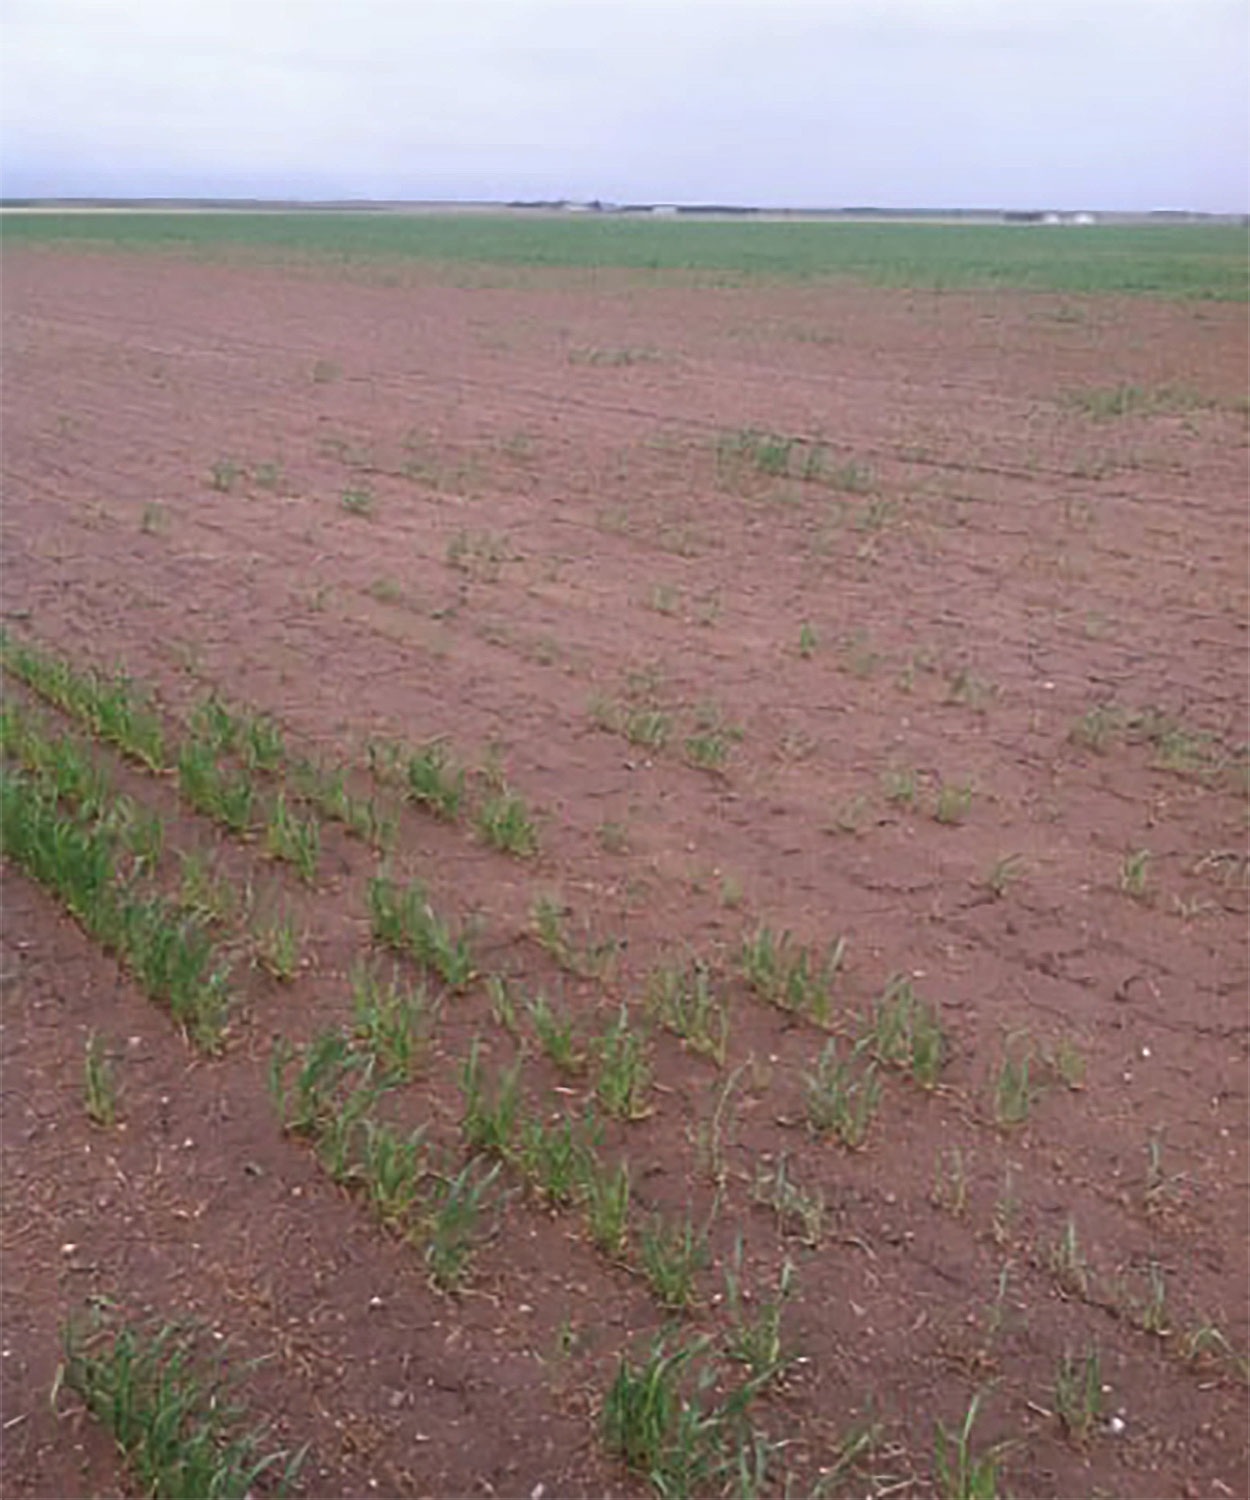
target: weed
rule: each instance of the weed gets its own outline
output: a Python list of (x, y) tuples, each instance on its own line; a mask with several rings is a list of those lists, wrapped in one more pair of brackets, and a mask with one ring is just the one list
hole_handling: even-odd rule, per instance
[(1003, 1452), (1002, 1445), (997, 1445), (977, 1456), (972, 1449), (972, 1431), (983, 1395), (979, 1391), (973, 1398), (960, 1428), (952, 1433), (939, 1421), (935, 1431), (935, 1464), (941, 1500), (996, 1500)]
[(646, 1100), (651, 1074), (644, 1037), (631, 1027), (627, 1004), (623, 1002), (615, 1019), (595, 1044), (598, 1067), (596, 1093), (609, 1114), (628, 1121), (640, 1120), (650, 1113)]
[(373, 936), (396, 950), (409, 953), (420, 963), (435, 971), (452, 990), (461, 991), (468, 987), (475, 975), (471, 944), (467, 933), (455, 934), (435, 912), (420, 881), (413, 881), (405, 888), (399, 887), (389, 876), (379, 875), (369, 879), (368, 898)]
[(742, 943), (739, 960), (743, 977), (761, 998), (782, 1009), (806, 1015), (821, 1025), (827, 1024), (831, 1013), (833, 987), (845, 955), (846, 939), (838, 938), (820, 958), (809, 947), (792, 944), (790, 931), (784, 931), (778, 939), (767, 925), (762, 925)]
[(424, 1247), (424, 1257), (434, 1285), (444, 1291), (457, 1291), (467, 1278), (475, 1250), (481, 1216), (490, 1201), (489, 1195), (501, 1169), (500, 1162), (483, 1171), (479, 1157), (474, 1157), (454, 1176), (433, 1174), (433, 1190), (428, 1197), (420, 1229)]
[(424, 989), (404, 989), (394, 972), (388, 982), (383, 983), (375, 969), (359, 962), (353, 969), (350, 977), (353, 1005), (354, 1035), (364, 1043), (384, 1079), (408, 1080), (414, 1075), (419, 1054), (429, 1036), (434, 1009)]
[(732, 736), (720, 730), (704, 730), (688, 736), (685, 741), (687, 759), (691, 765), (699, 769), (715, 772), (722, 772), (728, 760)]
[(478, 810), (476, 826), (483, 839), (494, 848), (521, 858), (526, 858), (536, 854), (538, 847), (538, 836), (536, 827), (523, 799), (515, 792), (505, 787), (489, 796)]
[(320, 828), (315, 816), (302, 820), (289, 810), (284, 792), (280, 791), (270, 811), (265, 836), (267, 850), (273, 858), (292, 864), (302, 880), (311, 885), (315, 881), (320, 852)]
[(461, 1133), (470, 1150), (508, 1160), (513, 1156), (520, 1111), (520, 1082), (524, 1056), (518, 1054), (512, 1068), (501, 1073), (493, 1087), (488, 1090), (479, 1054), (479, 1043), (475, 1037), (467, 1059), (461, 1067), (458, 1081), (463, 1101)]
[(892, 978), (861, 1024), (861, 1037), (870, 1047), (875, 1058), (882, 1064), (906, 1069), (921, 1087), (931, 1089), (936, 1085), (946, 1058), (947, 1043), (936, 1009), (916, 996), (909, 979), (900, 975)]
[(465, 789), (465, 770), (454, 765), (446, 745), (436, 741), (409, 755), (405, 767), (407, 790), (411, 799), (446, 821), (455, 822), (460, 815)]
[(86, 1112), (92, 1123), (102, 1128), (108, 1129), (116, 1122), (118, 1095), (116, 1076), (112, 1060), (106, 1047), (94, 1030), (88, 1036), (84, 1058), (84, 1100)]
[(694, 1300), (697, 1274), (707, 1264), (709, 1257), (706, 1233), (696, 1230), (688, 1216), (678, 1225), (670, 1225), (659, 1213), (652, 1215), (640, 1232), (641, 1270), (656, 1297), (664, 1307), (676, 1311), (688, 1310)]
[(765, 1302), (753, 1312), (748, 1312), (742, 1277), (742, 1238), (740, 1233), (736, 1238), (732, 1263), (725, 1268), (726, 1304), (730, 1325), (727, 1350), (731, 1358), (745, 1365), (753, 1377), (772, 1377), (784, 1364), (781, 1331), (781, 1313), (794, 1288), (795, 1268), (789, 1258), (783, 1263), (775, 1298)]
[(1068, 1435), (1081, 1445), (1087, 1440), (1101, 1414), (1103, 1402), (1103, 1384), (1099, 1354), (1096, 1347), (1091, 1347), (1079, 1359), (1068, 1351), (1064, 1352), (1057, 1369), (1054, 1387), (1055, 1409)]
[(375, 498), (371, 488), (367, 486), (345, 487), (341, 497), (341, 508), (353, 516), (371, 517), (375, 509)]
[(961, 785), (949, 784), (945, 783), (940, 786), (935, 804), (934, 817), (937, 822), (944, 825), (956, 825), (962, 823), (970, 810), (973, 792), (971, 783), (966, 781)]
[(63, 1361), (56, 1378), (78, 1394), (90, 1412), (105, 1425), (125, 1457), (139, 1493), (160, 1497), (205, 1496), (220, 1500), (240, 1500), (260, 1487), (284, 1495), (297, 1474), (304, 1455), (281, 1451), (261, 1452), (269, 1437), (264, 1427), (245, 1427), (245, 1414), (235, 1398), (238, 1380), (227, 1368), (221, 1351), (204, 1356), (190, 1327), (152, 1322), (133, 1326), (97, 1315), (85, 1327), (72, 1320), (62, 1331)]
[(1006, 894), (1009, 887), (1023, 874), (1025, 866), (1022, 856), (1015, 854), (1000, 857), (991, 867), (984, 878), (984, 887), (997, 899), (1002, 899)]
[(753, 1201), (772, 1209), (779, 1230), (782, 1234), (797, 1233), (805, 1244), (813, 1248), (820, 1243), (824, 1229), (826, 1205), (821, 1191), (807, 1192), (791, 1175), (783, 1153), (774, 1169), (758, 1168), (752, 1190)]
[(584, 1196), (587, 1227), (594, 1243), (610, 1259), (619, 1260), (624, 1257), (628, 1238), (629, 1210), (631, 1195), (631, 1181), (628, 1160), (621, 1160), (611, 1172), (591, 1156), (587, 1156), (583, 1164), (584, 1176), (581, 1186)]
[(819, 1137), (832, 1134), (850, 1150), (862, 1147), (880, 1100), (880, 1086), (874, 1061), (861, 1066), (863, 1043), (857, 1044), (845, 1061), (837, 1057), (837, 1039), (831, 1039), (822, 1051), (815, 1072), (803, 1074), (805, 1108), (809, 1126)]
[(577, 1046), (572, 1016), (564, 1009), (550, 1003), (544, 994), (540, 993), (527, 1003), (526, 1008), (543, 1050), (557, 1068), (565, 1074), (576, 1074), (583, 1068), (584, 1056)]
[(726, 1059), (729, 1023), (727, 1006), (713, 993), (709, 971), (706, 965), (696, 960), (688, 966), (663, 965), (653, 971), (648, 982), (646, 1002), (649, 1014), (657, 1018), (663, 1026), (681, 1038), (695, 1051), (709, 1057), (723, 1068)]
[(1149, 851), (1143, 849), (1130, 852), (1124, 858), (1121, 864), (1119, 875), (1119, 886), (1122, 891), (1138, 901), (1144, 899), (1148, 892), (1148, 868), (1151, 857)]

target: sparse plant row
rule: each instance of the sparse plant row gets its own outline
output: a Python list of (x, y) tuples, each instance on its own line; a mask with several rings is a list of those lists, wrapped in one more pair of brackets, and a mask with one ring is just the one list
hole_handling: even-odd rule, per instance
[[(17, 646), (0, 637), (2, 664), (35, 692), (152, 771), (175, 767), (181, 792), (189, 805), (237, 836), (263, 830), (272, 856), (292, 863), (308, 883), (315, 879), (320, 839), (316, 818), (296, 815), (283, 793), (267, 800), (256, 784), (255, 773), (285, 777), (293, 793), (322, 814), (343, 824), (349, 832), (382, 848), (394, 838), (394, 819), (371, 800), (356, 799), (347, 790), (342, 769), (327, 769), (307, 760), (290, 760), (281, 729), (268, 715), (233, 711), (212, 694), (197, 705), (190, 717), (187, 736), (180, 741), (168, 737), (151, 693), (120, 673), (109, 682), (93, 672), (79, 672), (69, 661), (30, 645)], [(223, 762), (227, 756), (240, 763), (236, 769)]]
[(753, 428), (742, 428), (722, 433), (716, 443), (717, 470), (723, 483), (740, 485), (744, 479), (757, 476), (769, 479), (790, 478), (847, 493), (867, 494), (875, 487), (875, 477), (870, 467), (854, 460), (834, 463), (826, 444), (801, 437), (789, 437)]
[(172, 1500), (186, 1496), (212, 1497), (216, 1500), (240, 1500), (259, 1491), (284, 1496), (298, 1476), (307, 1449), (294, 1453), (272, 1447), (268, 1426), (251, 1421), (237, 1394), (243, 1370), (230, 1370), (226, 1348), (214, 1348), (208, 1336), (185, 1324), (125, 1320), (114, 1311), (102, 1314), (97, 1305), (89, 1318), (69, 1321), (62, 1330), (62, 1358), (53, 1392), (54, 1405), (62, 1386), (76, 1393), (117, 1444), (141, 1494)]
[(456, 823), (469, 811), (478, 834), (489, 846), (523, 859), (535, 855), (539, 847), (538, 829), (523, 797), (512, 788), (493, 765), (476, 773), (475, 780), (481, 783), (481, 792), (470, 796), (468, 772), (443, 740), (434, 740), (415, 750), (394, 741), (378, 739), (369, 743), (368, 756), (373, 775), (384, 784), (398, 786), (413, 804), (447, 822)]
[(4, 852), (56, 895), (91, 936), (122, 959), (147, 995), (165, 1005), (197, 1045), (212, 1053), (223, 1045), (230, 1004), (227, 967), (201, 922), (158, 893), (144, 892), (135, 873), (123, 878), (118, 861), (119, 836), (114, 829), (115, 806), (109, 804), (92, 816), (62, 812), (54, 786), (25, 771), (12, 770), (7, 764), (0, 768)]
[(728, 721), (716, 704), (698, 705), (685, 720), (679, 712), (661, 706), (653, 689), (631, 685), (625, 698), (615, 699), (599, 695), (592, 698), (588, 711), (592, 722), (601, 730), (620, 735), (632, 745), (655, 752), (664, 751), (680, 735), (684, 760), (697, 769), (720, 774), (726, 769), (733, 747), (742, 741), (743, 733), (740, 727)]
[(1189, 728), (1177, 717), (1154, 707), (1133, 710), (1112, 701), (1095, 705), (1074, 721), (1068, 732), (1069, 743), (1102, 755), (1118, 744), (1150, 746), (1154, 753), (1152, 767), (1184, 777), (1191, 777), (1210, 785), (1224, 781), (1236, 788), (1244, 788), (1249, 757), (1246, 748), (1232, 749), (1209, 731)]
[(310, 1141), (320, 1163), (335, 1182), (361, 1193), (381, 1223), (419, 1251), (435, 1287), (452, 1292), (466, 1283), (483, 1230), (483, 1220), (501, 1207), (494, 1187), (501, 1168), (477, 1154), (461, 1164), (429, 1143), (424, 1126), (404, 1135), (375, 1116), (375, 1105), (397, 1078), (378, 1063), (383, 1054), (376, 1036), (363, 1037), (367, 1045), (356, 1049), (342, 1033), (333, 1029), (320, 1033), (300, 1051), (280, 1040), (271, 1056), (268, 1086), (284, 1132)]

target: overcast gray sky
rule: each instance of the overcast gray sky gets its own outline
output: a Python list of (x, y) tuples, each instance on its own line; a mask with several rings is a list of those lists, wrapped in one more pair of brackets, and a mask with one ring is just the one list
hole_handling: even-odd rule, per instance
[(827, 205), (1248, 209), (1250, 10), (1245, 0), (0, 0), (0, 188), (8, 195), (133, 195), (460, 198), (554, 197)]

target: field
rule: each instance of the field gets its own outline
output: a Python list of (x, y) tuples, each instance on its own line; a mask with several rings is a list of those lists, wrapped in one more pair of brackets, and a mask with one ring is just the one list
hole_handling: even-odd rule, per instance
[(1247, 346), (1244, 232), (1219, 229), (1001, 229), (328, 216), (37, 215), (3, 221), (3, 1360), (3, 1494), (177, 1493), (351, 1495), (1221, 1496), (1247, 1493), (1247, 1154)]

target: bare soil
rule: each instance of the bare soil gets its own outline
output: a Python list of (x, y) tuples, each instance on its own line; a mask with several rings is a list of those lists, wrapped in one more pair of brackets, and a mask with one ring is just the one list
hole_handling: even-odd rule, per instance
[[(724, 1332), (723, 1270), (741, 1234), (749, 1283), (761, 1299), (791, 1258), (798, 1284), (782, 1325), (796, 1363), (759, 1404), (775, 1488), (808, 1494), (855, 1422), (880, 1423), (873, 1454), (834, 1493), (932, 1493), (934, 1422), (955, 1428), (981, 1389), (976, 1446), (1006, 1442), (1004, 1488), (1015, 1495), (1224, 1496), (1249, 1493), (1247, 1411), (1246, 316), (1237, 306), (1015, 294), (923, 294), (842, 286), (712, 287), (612, 273), (443, 273), (399, 267), (266, 267), (43, 251), (4, 257), (3, 610), (12, 634), (155, 685), (173, 722), (209, 691), (275, 714), (301, 749), (362, 763), (369, 737), (448, 738), (474, 765), (492, 758), (540, 814), (541, 853), (523, 862), (407, 810), (393, 866), (424, 878), (442, 910), (479, 921), (483, 968), (562, 990), (589, 1036), (674, 952), (707, 957), (732, 1008), (726, 1070), (655, 1033), (653, 1113), (605, 1138), (633, 1167), (637, 1210), (709, 1217), (713, 1256), (689, 1328)], [(646, 1489), (603, 1451), (597, 1415), (618, 1361), (667, 1321), (640, 1276), (596, 1253), (574, 1215), (550, 1217), (515, 1182), (463, 1296), (439, 1295), (420, 1261), (281, 1132), (264, 1084), (270, 1044), (350, 1017), (349, 969), (369, 948), (366, 849), (327, 829), (318, 889), (287, 889), (309, 931), (304, 972), (287, 988), (239, 966), (244, 1005), (226, 1057), (205, 1062), (40, 889), (6, 865), (3, 934), (3, 1494), (124, 1493), (111, 1446), (64, 1390), (50, 1406), (62, 1322), (93, 1298), (204, 1323), (259, 1366), (247, 1389), (285, 1442), (312, 1445), (298, 1488), (312, 1495), (629, 1494)], [(836, 1021), (846, 1031), (896, 973), (939, 1007), (952, 1047), (940, 1088), (927, 1093), (893, 1072), (863, 1151), (850, 1153), (804, 1129), (802, 1081), (827, 1039), (819, 1028), (763, 1005), (737, 977), (737, 945), (760, 921), (812, 945), (847, 939)], [(392, 1102), (398, 1115), (456, 1140), (458, 1067), (476, 1034), (495, 1067), (514, 1056), (481, 986), (447, 1004), (420, 1078)], [(619, 944), (614, 971), (593, 981), (562, 976), (531, 936), (534, 898), (558, 892), (574, 934)], [(1066, 1438), (1053, 1408), (1058, 1361), (1096, 1345), (1106, 1388), (1104, 1412), (1083, 1447)], [(233, 846), (178, 807), (175, 783), (125, 772), (188, 846), (218, 848), (238, 881), (279, 882), (258, 846)], [(781, 1157), (828, 1210), (817, 1246), (784, 1233), (752, 1187)], [(87, 1032), (110, 1039), (124, 1086), (122, 1126), (93, 1130), (81, 1105)], [(1006, 1048), (1032, 1043), (1042, 1086), (1023, 1125), (995, 1124), (992, 1084)], [(650, 750), (603, 726), (606, 705), (631, 703), (671, 716), (670, 743)], [(695, 1145), (739, 1065), (719, 1199)], [(733, 731), (723, 772), (690, 765), (684, 741), (714, 719)], [(525, 1091), (536, 1109), (581, 1104), (533, 1048)], [(742, 452), (746, 430), (798, 439), (781, 476)], [(1088, 1268), (1084, 1295), (1056, 1275), (1054, 1251), (1071, 1221)], [(1091, 710), (1114, 702), (1127, 717), (1099, 749), (1071, 733)], [(1186, 1358), (1202, 1326), (1218, 1325), (1234, 1357)], [(1095, 395), (1123, 385), (1145, 394), (1123, 415), (1100, 415)], [(972, 792), (960, 822), (934, 816), (942, 786)], [(960, 1212), (934, 1181), (957, 1158), (967, 1177)], [(1148, 853), (1135, 895), (1125, 861)], [(1066, 1082), (1044, 1058), (1079, 1057)]]

